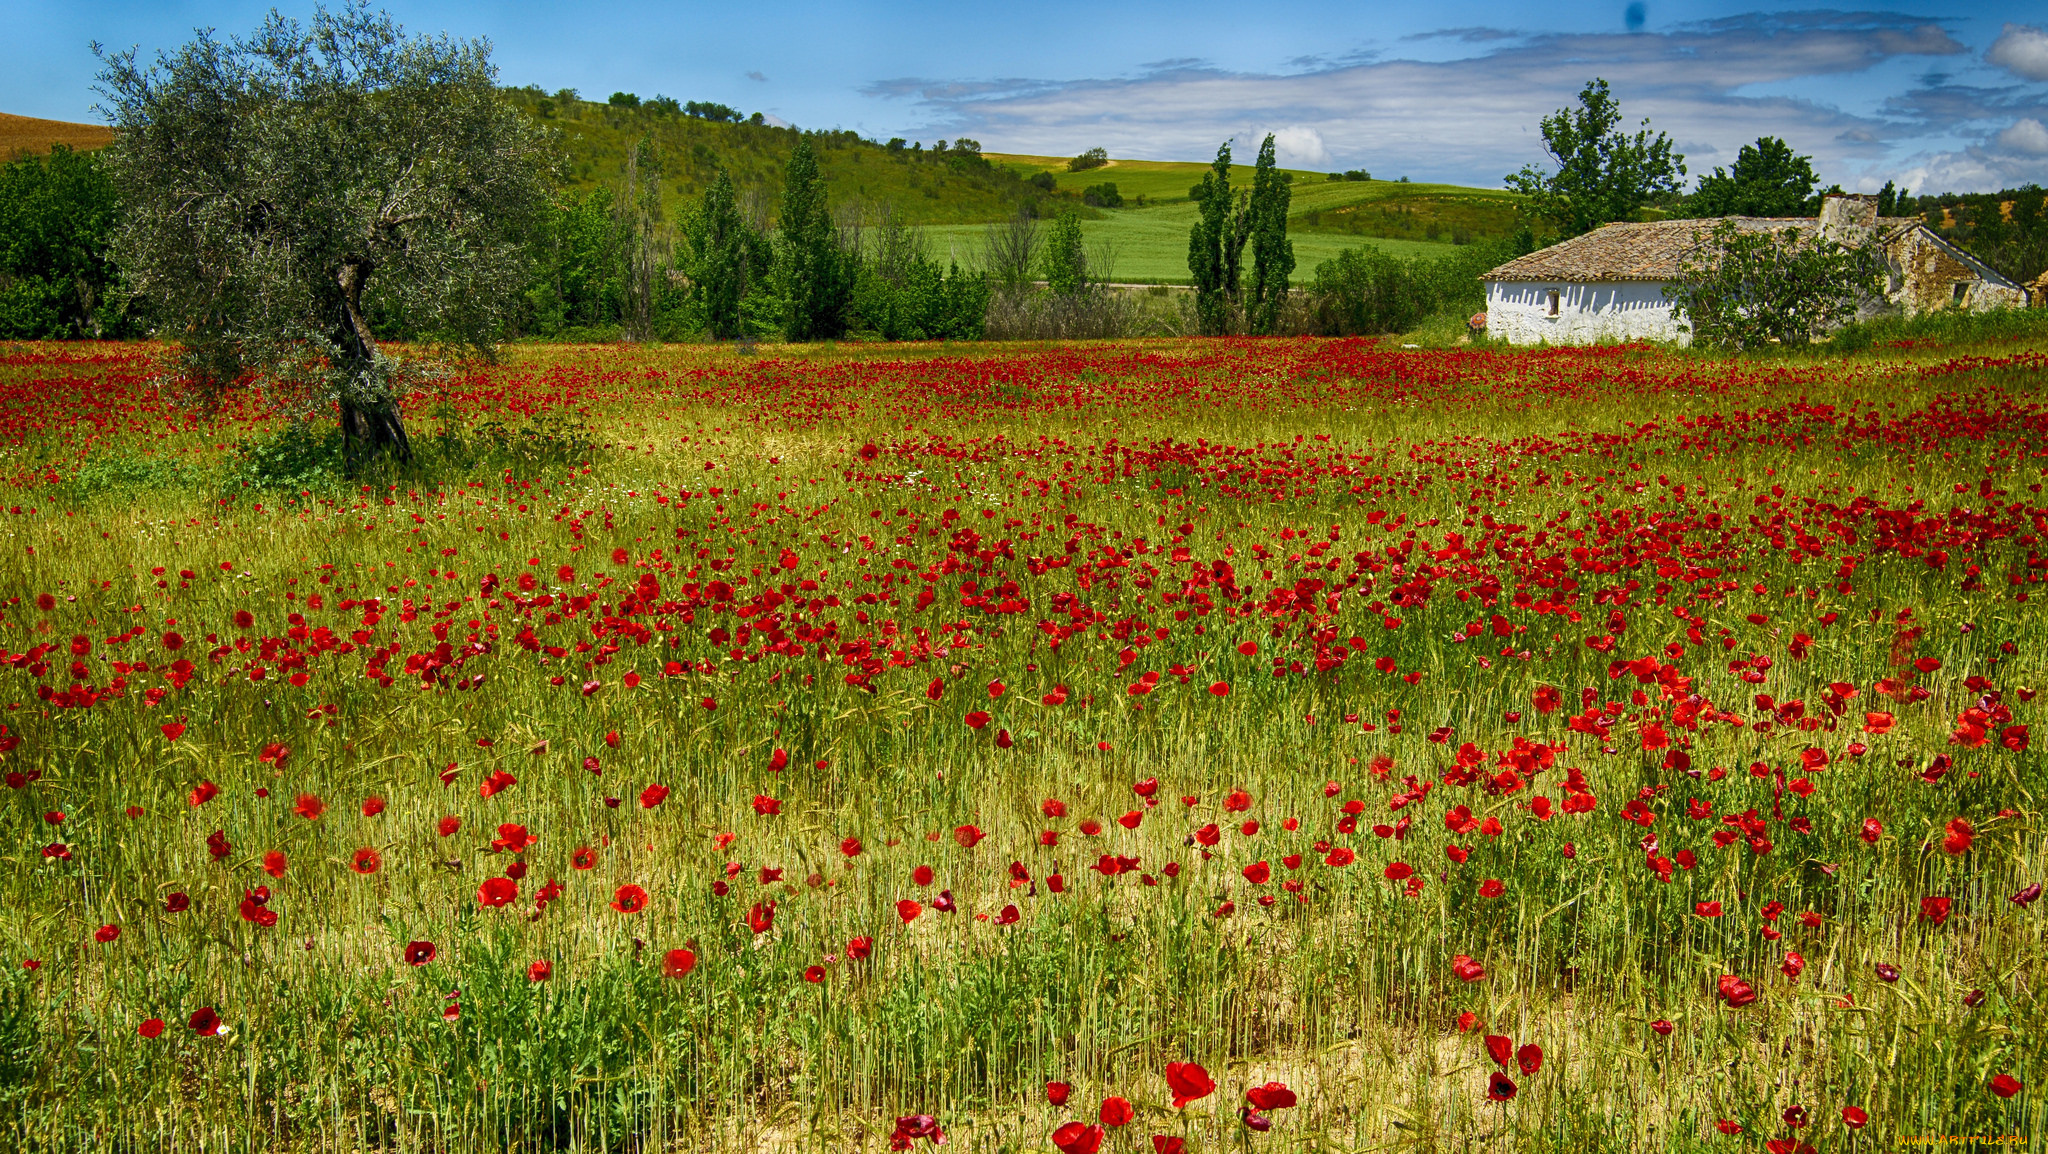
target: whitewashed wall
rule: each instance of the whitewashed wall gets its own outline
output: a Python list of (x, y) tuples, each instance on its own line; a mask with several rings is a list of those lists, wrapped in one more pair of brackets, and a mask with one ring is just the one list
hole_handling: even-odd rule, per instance
[[(1486, 281), (1488, 335), (1526, 346), (1546, 342), (1555, 345), (1591, 344), (1601, 340), (1622, 341), (1641, 339), (1689, 344), (1690, 333), (1682, 331), (1663, 292), (1664, 282), (1551, 283)], [(1549, 316), (1548, 291), (1559, 291), (1559, 314)]]

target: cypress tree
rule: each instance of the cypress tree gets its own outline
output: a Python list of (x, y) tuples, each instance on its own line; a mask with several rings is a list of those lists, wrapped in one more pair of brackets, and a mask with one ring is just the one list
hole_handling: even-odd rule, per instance
[(792, 341), (827, 339), (843, 335), (848, 284), (825, 197), (825, 187), (808, 139), (800, 139), (787, 166), (779, 228), (778, 256), (781, 286), (785, 302), (785, 336)]
[(744, 335), (741, 303), (752, 288), (755, 274), (754, 254), (758, 241), (738, 207), (735, 189), (728, 172), (721, 171), (715, 182), (707, 188), (687, 230), (693, 258), (691, 274), (696, 302), (708, 333), (715, 339), (733, 339)]

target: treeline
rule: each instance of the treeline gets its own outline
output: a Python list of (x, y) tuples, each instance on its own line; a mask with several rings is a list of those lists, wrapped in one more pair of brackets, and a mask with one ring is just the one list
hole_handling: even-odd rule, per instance
[(2048, 270), (2048, 190), (2031, 183), (2020, 188), (1985, 194), (1955, 194), (1916, 197), (1913, 209), (1934, 230), (2018, 283), (2028, 284)]

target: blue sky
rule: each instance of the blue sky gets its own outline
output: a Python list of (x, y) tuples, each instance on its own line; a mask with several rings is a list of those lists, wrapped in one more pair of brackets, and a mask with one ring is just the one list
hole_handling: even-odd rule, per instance
[[(1694, 175), (1731, 162), (1738, 147), (1768, 133), (1813, 156), (1824, 179), (1867, 190), (1892, 179), (1919, 191), (1980, 190), (2048, 180), (2048, 18), (2038, 0), (1793, 9), (1734, 3), (1434, 4), (1141, 2), (774, 4), (696, 3), (391, 0), (384, 6), (411, 31), (489, 38), (505, 83), (574, 88), (599, 100), (616, 90), (718, 101), (808, 127), (848, 127), (878, 138), (977, 138), (987, 150), (1071, 154), (1097, 144), (1128, 158), (1205, 160), (1226, 137), (1247, 148), (1273, 131), (1289, 164), (1498, 186), (1504, 174), (1542, 157), (1536, 123), (1597, 74), (1609, 80), (1627, 116), (1671, 133)], [(272, 5), (234, 1), (9, 3), (0, 51), (0, 111), (71, 120), (94, 120), (90, 42), (151, 53), (183, 43), (197, 26), (248, 33)], [(307, 17), (311, 5), (282, 4), (286, 16)]]

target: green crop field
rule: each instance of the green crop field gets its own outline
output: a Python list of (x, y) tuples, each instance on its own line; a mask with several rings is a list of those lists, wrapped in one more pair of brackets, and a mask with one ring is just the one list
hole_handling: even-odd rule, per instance
[[(1197, 212), (1192, 203), (1184, 201), (1150, 207), (1101, 210), (1096, 218), (1082, 221), (1082, 232), (1098, 274), (1104, 271), (1097, 260), (1099, 255), (1111, 257), (1107, 271), (1113, 280), (1132, 283), (1187, 283), (1188, 237)], [(1318, 263), (1348, 248), (1377, 247), (1401, 257), (1438, 256), (1454, 250), (1449, 244), (1325, 233), (1290, 231), (1298, 263), (1293, 281), (1304, 284)], [(925, 229), (935, 257), (955, 256), (966, 267), (986, 248), (987, 225), (942, 225)]]

